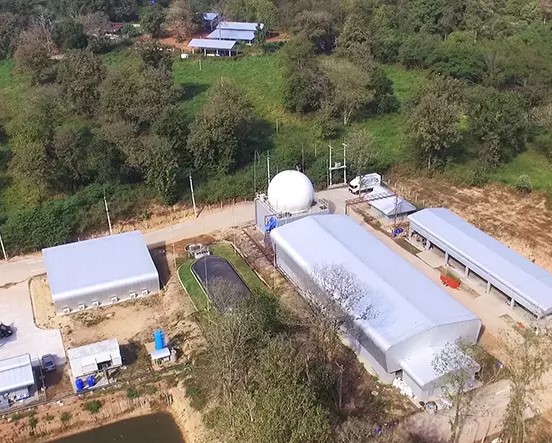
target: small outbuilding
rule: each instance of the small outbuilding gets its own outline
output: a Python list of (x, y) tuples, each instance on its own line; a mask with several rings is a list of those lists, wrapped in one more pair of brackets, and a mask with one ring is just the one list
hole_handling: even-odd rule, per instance
[(30, 355), (25, 353), (22, 355), (6, 359), (0, 361), (0, 403), (7, 406), (11, 402), (25, 399), (30, 397), (32, 388), (36, 385)]
[(369, 193), (365, 194), (364, 198), (367, 200), (370, 206), (370, 213), (379, 221), (386, 225), (400, 223), (406, 220), (408, 215), (416, 211), (416, 207), (400, 196), (387, 188), (383, 186), (377, 186)]
[(160, 291), (159, 275), (143, 237), (139, 231), (125, 233), (42, 249), (53, 302), (57, 314), (66, 314), (151, 294)]
[(79, 347), (67, 349), (67, 354), (73, 379), (106, 371), (122, 366), (122, 358), (119, 345), (118, 340), (114, 338), (103, 341), (89, 344)]
[(197, 52), (204, 55), (225, 56), (231, 56), (236, 54), (237, 46), (237, 41), (233, 40), (225, 40), (203, 39), (193, 39), (188, 43), (188, 47), (191, 48), (194, 54)]
[(207, 12), (202, 14), (202, 20), (204, 29), (208, 30), (212, 30), (216, 28), (220, 21), (220, 14), (216, 12)]

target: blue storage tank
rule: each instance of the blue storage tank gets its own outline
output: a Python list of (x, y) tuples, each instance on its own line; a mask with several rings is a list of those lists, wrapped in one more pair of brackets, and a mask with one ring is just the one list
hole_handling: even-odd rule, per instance
[(164, 332), (160, 329), (156, 329), (154, 333), (154, 336), (155, 350), (160, 350), (165, 348), (165, 341)]
[(87, 378), (87, 383), (89, 387), (93, 387), (95, 384), (95, 379), (94, 375), (89, 375)]
[(83, 380), (79, 378), (78, 377), (75, 381), (75, 385), (77, 392), (84, 390), (85, 385)]

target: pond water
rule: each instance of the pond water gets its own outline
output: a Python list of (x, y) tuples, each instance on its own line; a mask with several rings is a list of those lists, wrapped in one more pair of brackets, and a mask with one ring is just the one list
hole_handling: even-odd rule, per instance
[(55, 440), (49, 443), (107, 443), (111, 442), (142, 443), (184, 443), (181, 433), (171, 415), (163, 413), (158, 413), (116, 422), (93, 430)]

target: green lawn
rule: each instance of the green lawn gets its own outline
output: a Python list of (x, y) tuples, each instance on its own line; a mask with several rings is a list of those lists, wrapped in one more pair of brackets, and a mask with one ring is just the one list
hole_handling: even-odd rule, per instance
[(203, 290), (192, 273), (191, 267), (195, 260), (189, 259), (178, 268), (179, 277), (182, 285), (189, 295), (196, 309), (200, 312), (205, 311), (208, 307), (209, 301)]
[[(259, 293), (265, 291), (266, 287), (253, 271), (229, 243), (217, 243), (210, 248), (213, 255), (224, 257), (229, 261), (253, 293)], [(202, 288), (192, 273), (191, 267), (196, 260), (188, 259), (179, 267), (178, 271), (181, 282), (191, 299), (197, 310), (200, 312), (206, 311), (209, 306), (209, 301)]]
[(529, 176), (532, 185), (534, 189), (543, 189), (552, 192), (552, 166), (550, 162), (547, 158), (530, 147), (528, 150), (520, 154), (511, 162), (500, 167), (491, 175), (492, 179), (498, 181), (512, 185), (515, 184), (519, 176), (525, 174)]

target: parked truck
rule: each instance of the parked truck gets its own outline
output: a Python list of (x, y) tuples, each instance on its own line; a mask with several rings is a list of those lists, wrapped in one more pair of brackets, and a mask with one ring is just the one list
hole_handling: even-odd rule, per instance
[(372, 191), (374, 187), (382, 185), (381, 184), (382, 179), (380, 174), (375, 173), (371, 173), (360, 176), (358, 176), (351, 180), (349, 184), (349, 191), (353, 194), (358, 195), (362, 192), (368, 192)]

